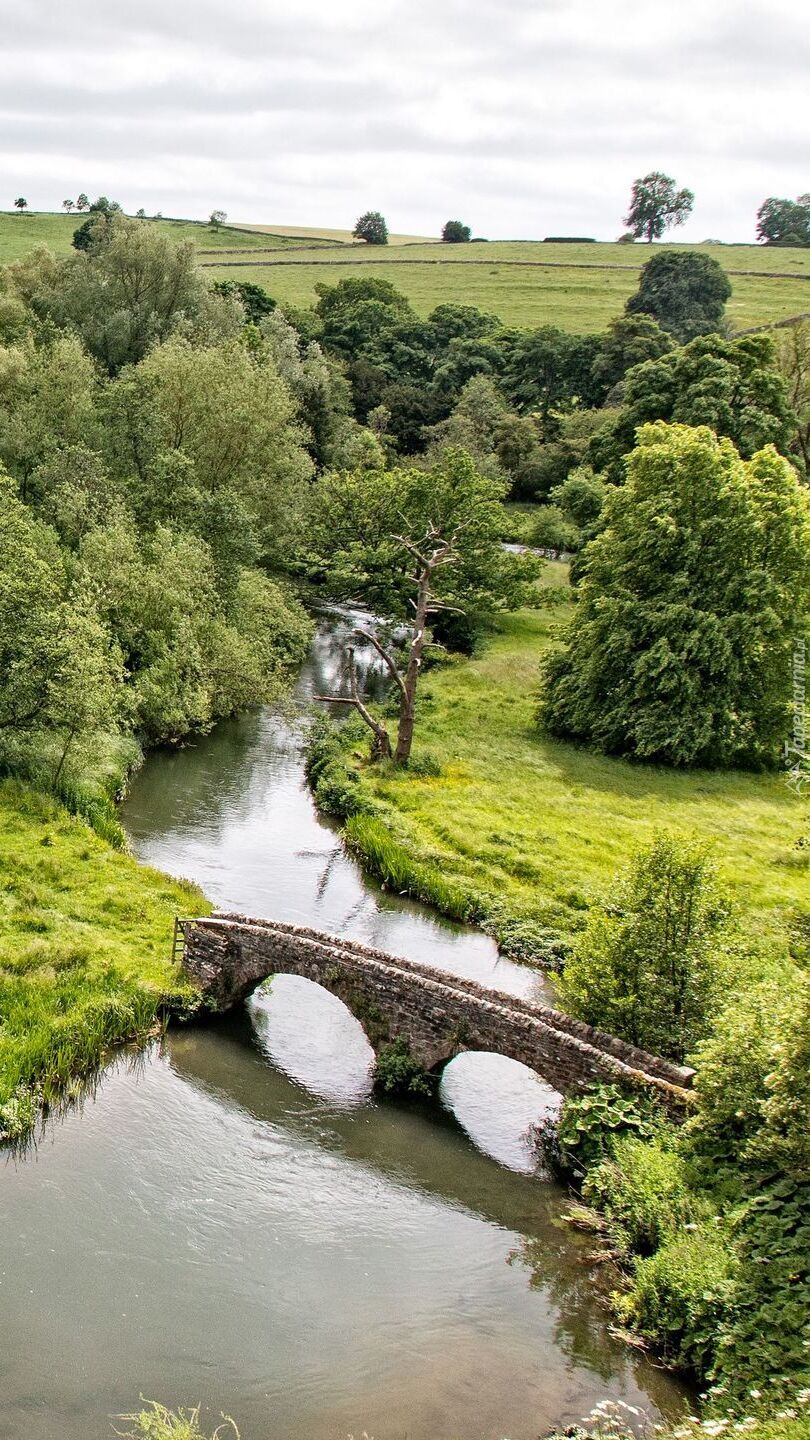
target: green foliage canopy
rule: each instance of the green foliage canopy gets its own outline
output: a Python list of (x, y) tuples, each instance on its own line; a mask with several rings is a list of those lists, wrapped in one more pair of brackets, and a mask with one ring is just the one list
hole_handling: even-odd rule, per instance
[(719, 981), (718, 940), (726, 919), (726, 908), (718, 893), (706, 851), (699, 844), (660, 834), (647, 848), (638, 851), (609, 901), (592, 909), (564, 969), (560, 987), (566, 1007), (579, 1018), (659, 1055), (682, 1062), (706, 1032)]
[(628, 460), (626, 484), (608, 495), (601, 531), (584, 552), (584, 574), (566, 646), (549, 659), (540, 714), (552, 733), (587, 741), (600, 750), (671, 765), (774, 764), (790, 727), (793, 641), (804, 631), (810, 594), (810, 506), (791, 467), (769, 446), (745, 463), (730, 442), (703, 428), (658, 424), (641, 427), (636, 448)]
[(642, 269), (638, 291), (626, 303), (627, 314), (646, 314), (651, 316), (682, 345), (699, 335), (711, 333), (722, 328), (726, 302), (731, 294), (731, 284), (719, 263), (709, 255), (695, 251), (664, 251), (653, 256)]

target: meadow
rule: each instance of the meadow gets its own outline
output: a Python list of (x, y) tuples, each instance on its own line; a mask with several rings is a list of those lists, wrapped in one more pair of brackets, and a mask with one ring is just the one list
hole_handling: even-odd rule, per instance
[[(526, 328), (552, 323), (577, 334), (604, 330), (637, 287), (640, 269), (651, 253), (647, 246), (603, 242), (546, 244), (540, 241), (499, 241), (454, 245), (396, 234), (386, 248), (370, 249), (353, 244), (350, 230), (279, 226), (227, 225), (215, 230), (203, 222), (151, 218), (147, 223), (177, 241), (190, 239), (196, 244), (200, 263), (211, 278), (258, 283), (283, 306), (308, 307), (317, 301), (315, 286), (350, 276), (380, 276), (397, 286), (423, 317), (441, 303), (466, 303), (498, 316), (506, 324)], [(771, 323), (810, 310), (810, 249), (708, 244), (696, 247), (715, 257), (731, 276), (733, 292), (726, 310), (733, 330)], [(0, 264), (9, 263), (42, 244), (61, 256), (70, 253), (72, 235), (83, 216), (61, 214), (0, 212)]]
[[(379, 813), (370, 826), (363, 815), (348, 822), (362, 851), (365, 835), (376, 847), (383, 825), (394, 842), (401, 883), (416, 868), (423, 894), (435, 876), (437, 892), (476, 897), (483, 914), (507, 912), (570, 936), (590, 902), (606, 892), (634, 846), (648, 842), (660, 828), (700, 835), (711, 843), (722, 880), (749, 932), (762, 938), (778, 935), (793, 908), (807, 904), (810, 852), (798, 843), (807, 833), (807, 809), (778, 774), (670, 770), (608, 758), (543, 735), (535, 723), (541, 659), (570, 612), (566, 599), (567, 567), (549, 561), (540, 584), (564, 602), (503, 616), (476, 656), (427, 673), (421, 685), (414, 762), (410, 771), (368, 766), (354, 754), (363, 790)], [(369, 856), (379, 872), (384, 856)]]
[[(73, 233), (88, 216), (75, 212), (71, 214), (43, 212), (24, 213), (0, 211), (0, 264), (6, 264), (20, 258), (38, 246), (45, 246), (58, 255), (71, 254)], [(185, 240), (193, 240), (200, 252), (225, 250), (237, 247), (243, 251), (293, 248), (302, 242), (295, 237), (288, 235), (270, 235), (227, 227), (215, 230), (205, 223), (186, 220), (150, 219), (145, 222), (178, 243)], [(318, 243), (313, 239), (309, 239), (309, 245)]]
[[(316, 254), (303, 245), (283, 257), (229, 255), (220, 267), (213, 257), (200, 257), (214, 277), (250, 280), (266, 289), (279, 303), (300, 307), (316, 303), (315, 285), (350, 276), (377, 276), (390, 281), (407, 296), (419, 314), (425, 316), (440, 303), (467, 303), (499, 316), (505, 323), (528, 328), (551, 322), (577, 334), (604, 330), (637, 287), (640, 270), (652, 251), (645, 245), (591, 244), (546, 244), (542, 242), (502, 241), (457, 245), (407, 243), (369, 251), (342, 245)], [(730, 275), (733, 291), (726, 311), (733, 329), (762, 325), (810, 310), (810, 249), (770, 249), (756, 246), (708, 245), (696, 247), (715, 257)]]

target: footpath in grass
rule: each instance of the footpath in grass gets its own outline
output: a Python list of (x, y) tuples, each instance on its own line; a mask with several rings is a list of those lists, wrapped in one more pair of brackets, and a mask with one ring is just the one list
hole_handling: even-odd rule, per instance
[(0, 1135), (23, 1134), (34, 1118), (37, 1101), (54, 1099), (77, 1076), (94, 1070), (112, 1045), (147, 1034), (164, 1008), (188, 1005), (194, 997), (170, 958), (174, 914), (208, 909), (197, 888), (144, 867), (108, 843), (52, 799), (9, 779), (0, 783)]
[[(443, 892), (477, 896), (482, 915), (492, 912), (530, 920), (566, 936), (578, 928), (587, 905), (607, 890), (632, 848), (663, 828), (699, 835), (712, 842), (720, 873), (749, 932), (766, 937), (780, 931), (796, 906), (807, 906), (810, 851), (798, 843), (810, 825), (808, 806), (791, 792), (780, 774), (667, 770), (606, 758), (541, 735), (535, 723), (541, 659), (569, 610), (567, 605), (507, 615), (477, 657), (425, 675), (421, 691), (413, 769), (406, 771), (370, 766), (355, 755), (352, 763), (361, 770), (361, 792), (370, 798), (396, 845), (403, 882), (417, 868), (422, 894), (429, 895), (433, 874), (437, 900)], [(361, 815), (348, 822), (362, 851), (364, 834), (379, 843), (380, 823)], [(551, 589), (566, 584), (566, 567), (551, 561), (542, 580)]]

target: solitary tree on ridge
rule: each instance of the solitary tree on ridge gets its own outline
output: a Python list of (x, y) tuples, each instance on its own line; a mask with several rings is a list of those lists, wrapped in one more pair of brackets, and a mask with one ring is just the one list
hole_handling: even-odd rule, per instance
[(694, 193), (686, 188), (678, 190), (673, 178), (660, 172), (651, 172), (633, 183), (630, 208), (623, 222), (636, 239), (645, 238), (649, 244), (655, 239), (660, 239), (666, 229), (683, 224), (693, 209)]

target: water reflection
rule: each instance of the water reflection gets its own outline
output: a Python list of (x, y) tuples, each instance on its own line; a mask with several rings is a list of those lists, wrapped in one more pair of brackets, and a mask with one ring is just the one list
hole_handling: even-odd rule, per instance
[[(122, 1057), (80, 1105), (52, 1124), (24, 1162), (8, 1153), (0, 1167), (0, 1440), (102, 1440), (110, 1435), (109, 1417), (133, 1409), (141, 1394), (208, 1408), (213, 1430), (220, 1408), (235, 1414), (245, 1440), (331, 1440), (366, 1431), (378, 1440), (524, 1440), (581, 1418), (604, 1394), (670, 1413), (679, 1405), (678, 1386), (610, 1336), (584, 1244), (560, 1223), (561, 1193), (531, 1169), (528, 1130), (554, 1098), (534, 1075), (494, 1056), (461, 1055), (444, 1071), (441, 1105), (383, 1103), (370, 1096), (370, 1049), (356, 1020), (334, 997), (296, 977), (278, 977), (245, 1008), (219, 1022), (173, 1032), (134, 1068)], [(217, 904), (332, 931), (526, 995), (538, 986), (533, 974), (500, 960), (490, 940), (381, 892), (366, 880), (311, 804), (301, 768), (301, 713), (310, 696), (341, 684), (341, 647), (354, 619), (340, 614), (321, 624), (296, 696), (298, 709), (258, 712), (222, 726), (198, 745), (150, 757), (122, 814), (137, 854), (170, 872), (195, 878)], [(370, 686), (377, 683), (370, 655), (363, 656)]]
[(526, 1174), (534, 1173), (538, 1167), (538, 1155), (533, 1130), (539, 1121), (558, 1113), (562, 1096), (527, 1067), (506, 1057), (492, 1053), (468, 1052), (455, 1057), (443, 1070), (440, 1088), (441, 1098), (479, 1149), (502, 1164)]
[[(479, 931), (445, 921), (415, 904), (384, 892), (368, 880), (340, 844), (335, 828), (316, 812), (303, 774), (302, 751), (304, 720), (313, 694), (332, 692), (341, 686), (343, 644), (351, 631), (351, 618), (340, 612), (321, 621), (296, 691), (296, 705), (284, 713), (267, 708), (219, 725), (211, 735), (184, 749), (154, 753), (134, 781), (121, 817), (139, 857), (173, 874), (196, 880), (217, 905), (261, 916), (309, 925), (489, 983), (516, 995), (541, 994), (544, 985), (536, 974), (499, 957), (494, 942)], [(364, 663), (374, 676), (376, 659), (369, 647)]]
[(372, 1093), (374, 1054), (362, 1027), (343, 1002), (320, 986), (302, 977), (279, 975), (251, 995), (248, 1007), (257, 1043), (263, 1055), (293, 1080), (304, 1086), (312, 1094), (328, 1100), (356, 1105), (365, 1103)]

